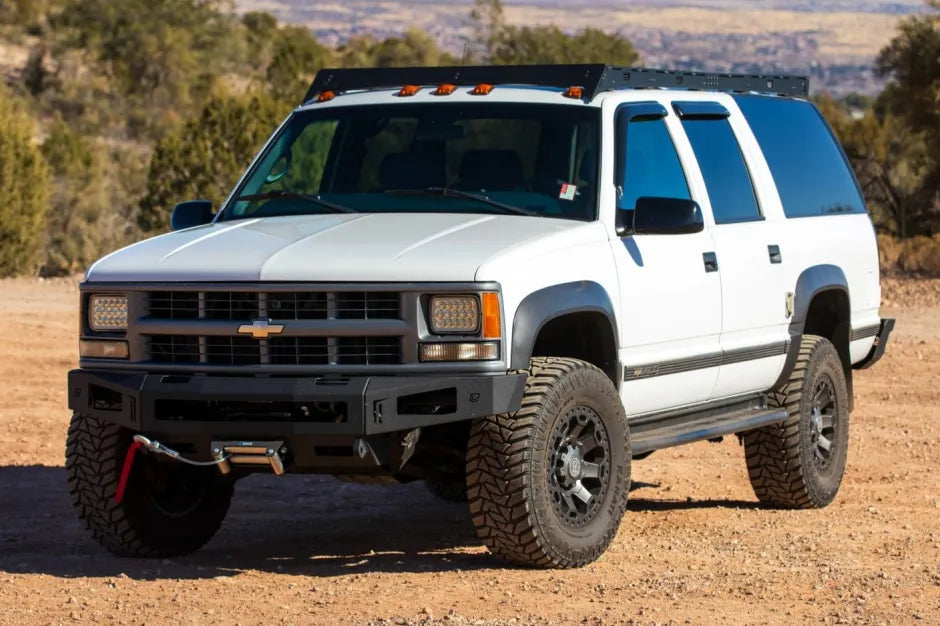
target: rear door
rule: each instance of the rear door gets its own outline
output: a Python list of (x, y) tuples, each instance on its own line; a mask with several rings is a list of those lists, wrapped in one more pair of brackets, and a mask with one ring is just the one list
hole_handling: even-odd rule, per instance
[(692, 148), (706, 188), (706, 197), (700, 203), (708, 206), (715, 223), (712, 231), (722, 292), (721, 367), (713, 395), (718, 398), (765, 390), (772, 386), (783, 366), (788, 336), (787, 291), (785, 287), (785, 266), (796, 251), (787, 249), (780, 228), (774, 228), (766, 213), (773, 199), (759, 194), (755, 189), (763, 189), (775, 194), (772, 182), (754, 184), (769, 174), (751, 135), (742, 118), (732, 118), (729, 109), (715, 101), (677, 101), (672, 104)]
[[(628, 416), (703, 402), (710, 398), (717, 378), (720, 361), (721, 285), (718, 273), (707, 267), (706, 260), (715, 250), (706, 215), (706, 229), (699, 233), (666, 235), (625, 235), (611, 243), (621, 286), (621, 361), (625, 366), (621, 392)], [(618, 193), (617, 209), (622, 221), (629, 223), (638, 198), (653, 197), (699, 199), (688, 179), (673, 138), (681, 129), (675, 114), (658, 102), (622, 104), (616, 111), (616, 154), (615, 181)], [(690, 159), (686, 146), (684, 160)]]

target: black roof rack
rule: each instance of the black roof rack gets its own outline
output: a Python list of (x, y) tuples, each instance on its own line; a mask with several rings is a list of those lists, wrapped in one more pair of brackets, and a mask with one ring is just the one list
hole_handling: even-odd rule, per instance
[(407, 84), (422, 85), (437, 85), (441, 84), (472, 85), (483, 83), (498, 85), (516, 84), (563, 88), (578, 86), (584, 88), (584, 97), (590, 100), (598, 93), (621, 89), (671, 89), (761, 93), (804, 98), (809, 96), (809, 78), (805, 76), (771, 76), (677, 71), (643, 68), (625, 68), (594, 64), (569, 65), (448, 66), (444, 67), (323, 69), (318, 72), (303, 101), (307, 103), (324, 91), (340, 92), (399, 87)]

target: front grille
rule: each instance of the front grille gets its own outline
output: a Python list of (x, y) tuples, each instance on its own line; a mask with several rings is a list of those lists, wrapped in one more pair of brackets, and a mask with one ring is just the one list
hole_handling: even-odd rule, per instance
[(246, 336), (213, 336), (151, 335), (147, 337), (152, 362), (158, 363), (181, 364), (240, 365), (258, 365), (262, 364), (281, 365), (393, 365), (402, 363), (401, 337), (345, 337), (337, 338), (315, 337), (275, 337), (262, 342)]
[(350, 320), (387, 319), (398, 319), (401, 314), (401, 294), (396, 292), (238, 292), (153, 291), (148, 293), (148, 312), (150, 317), (156, 319), (203, 319), (241, 321), (262, 317), (278, 320), (346, 319)]

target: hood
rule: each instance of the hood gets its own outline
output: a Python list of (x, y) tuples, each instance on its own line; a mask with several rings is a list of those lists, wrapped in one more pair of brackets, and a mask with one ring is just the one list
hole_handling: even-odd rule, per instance
[(545, 244), (563, 247), (569, 232), (589, 230), (590, 224), (566, 220), (520, 216), (457, 214), (377, 213), (273, 217), (222, 222), (171, 233), (140, 242), (102, 258), (88, 270), (85, 280), (107, 282), (288, 281), (334, 282), (339, 281), (388, 282), (473, 281), (480, 265), (512, 250), (546, 238)]

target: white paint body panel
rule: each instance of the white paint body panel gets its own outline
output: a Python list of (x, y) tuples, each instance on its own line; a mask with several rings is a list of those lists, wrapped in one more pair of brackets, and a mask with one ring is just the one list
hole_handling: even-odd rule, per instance
[[(852, 327), (859, 328), (880, 323), (877, 245), (868, 215), (855, 215), (786, 219), (770, 171), (733, 98), (727, 94), (646, 90), (599, 94), (591, 104), (562, 97), (557, 91), (497, 87), (488, 100), (602, 108), (604, 135), (599, 176), (599, 221), (589, 223), (543, 218), (481, 214), (355, 214), (295, 216), (227, 221), (156, 237), (111, 254), (91, 266), (85, 280), (97, 282), (303, 281), (318, 282), (445, 282), (496, 281), (502, 286), (505, 352), (509, 352), (514, 315), (524, 297), (540, 289), (568, 282), (593, 281), (609, 293), (619, 334), (619, 359), (624, 366), (643, 365), (787, 341), (786, 293), (794, 292), (801, 271), (816, 264), (841, 266), (849, 283)], [(692, 196), (702, 206), (706, 230), (695, 235), (618, 237), (615, 232), (614, 115), (617, 105), (633, 101), (658, 101), (670, 111), (666, 121), (684, 167)], [(756, 188), (764, 221), (716, 226), (696, 158), (671, 105), (674, 100), (719, 102), (728, 109)], [(777, 357), (636, 380), (621, 385), (624, 405), (631, 416), (769, 388), (779, 375), (785, 357)], [(426, 89), (413, 98), (396, 98), (391, 91), (348, 94), (310, 108), (441, 101)], [(851, 343), (852, 362), (863, 359), (873, 344), (871, 337)], [(705, 273), (701, 254), (714, 250), (719, 258), (719, 272)], [(780, 246), (784, 263), (771, 266), (766, 248), (772, 243)], [(446, 102), (481, 102), (460, 89)]]
[(384, 282), (473, 281), (483, 262), (522, 246), (550, 249), (567, 246), (566, 234), (580, 230), (600, 231), (597, 225), (565, 220), (528, 218), (523, 216), (395, 213), (292, 216), (228, 221), (159, 236), (131, 246), (101, 259), (88, 271), (87, 280), (156, 282), (169, 281), (345, 281)]

